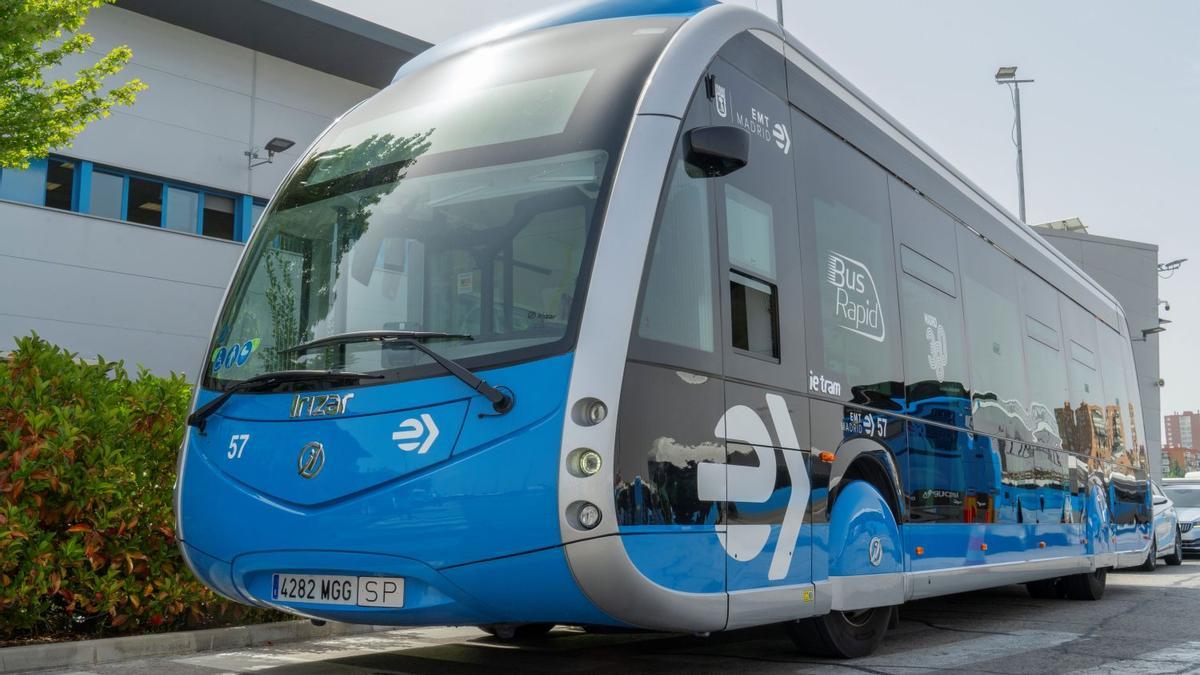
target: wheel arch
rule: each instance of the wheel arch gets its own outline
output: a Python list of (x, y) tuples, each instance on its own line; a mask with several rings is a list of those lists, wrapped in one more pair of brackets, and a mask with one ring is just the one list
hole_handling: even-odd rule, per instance
[(829, 487), (829, 510), (833, 507), (841, 490), (853, 480), (863, 480), (876, 488), (887, 502), (899, 526), (907, 517), (900, 473), (896, 459), (890, 449), (872, 439), (861, 437), (847, 440), (838, 449), (831, 469)]

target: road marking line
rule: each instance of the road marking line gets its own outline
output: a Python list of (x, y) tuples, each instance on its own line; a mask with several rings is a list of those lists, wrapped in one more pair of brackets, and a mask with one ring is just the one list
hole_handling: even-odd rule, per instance
[(1135, 658), (1118, 660), (1084, 670), (1072, 671), (1071, 675), (1124, 675), (1129, 672), (1147, 675), (1200, 673), (1200, 641), (1193, 641), (1139, 655)]

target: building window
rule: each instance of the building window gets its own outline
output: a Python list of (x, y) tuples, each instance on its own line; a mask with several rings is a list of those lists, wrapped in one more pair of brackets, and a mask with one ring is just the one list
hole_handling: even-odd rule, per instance
[(229, 197), (212, 194), (204, 194), (203, 226), (202, 235), (229, 240), (235, 240), (235, 200)]
[(176, 231), (190, 233), (197, 233), (198, 216), (200, 196), (198, 192), (175, 187), (169, 185), (166, 189), (166, 214), (163, 220), (163, 227)]
[(136, 223), (155, 226), (162, 226), (163, 183), (130, 176), (128, 180), (128, 195), (126, 220)]
[(56, 159), (50, 159), (47, 164), (44, 206), (65, 210), (71, 210), (73, 206), (72, 200), (76, 170), (76, 162)]
[(90, 197), (90, 214), (118, 220), (122, 218), (122, 195), (124, 188), (124, 177), (98, 171), (92, 174)]
[(253, 229), (257, 224), (261, 217), (265, 209), (266, 203), (254, 202), (251, 207), (251, 217), (250, 222), (245, 225), (245, 237), (248, 238)]
[(8, 168), (0, 171), (0, 199), (4, 199), (42, 206), (44, 197), (47, 168), (46, 160), (32, 160), (28, 168), (24, 170)]

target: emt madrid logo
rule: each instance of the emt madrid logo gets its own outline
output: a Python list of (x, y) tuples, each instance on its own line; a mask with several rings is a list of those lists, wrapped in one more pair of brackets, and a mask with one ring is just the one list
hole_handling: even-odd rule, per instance
[(880, 343), (885, 341), (886, 329), (877, 288), (869, 268), (861, 262), (831, 250), (828, 255), (826, 280), (835, 290), (834, 316), (840, 326), (846, 330)]
[(223, 368), (227, 369), (239, 367), (245, 365), (253, 353), (260, 345), (260, 339), (256, 338), (241, 344), (234, 344), (227, 347), (223, 346), (215, 350), (212, 359), (212, 370), (215, 374)]

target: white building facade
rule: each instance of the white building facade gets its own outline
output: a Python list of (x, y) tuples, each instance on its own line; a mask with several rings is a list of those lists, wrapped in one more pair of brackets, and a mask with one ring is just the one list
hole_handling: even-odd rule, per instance
[[(114, 109), (111, 116), (90, 125), (71, 146), (33, 163), (28, 170), (0, 169), (0, 286), (9, 292), (0, 293), (0, 352), (12, 349), (16, 337), (34, 332), (87, 358), (96, 356), (143, 365), (158, 373), (181, 372), (192, 378), (201, 364), (218, 306), (244, 242), (266, 202), (296, 159), (334, 118), (387, 84), (400, 65), (429, 44), (308, 0), (212, 0), (201, 3), (125, 0), (93, 11), (84, 29), (96, 38), (87, 56), (93, 61), (116, 45), (130, 45), (134, 57), (115, 82), (137, 77), (149, 85), (132, 107)], [(264, 147), (274, 138), (294, 143), (271, 159)], [(86, 60), (64, 63), (63, 78)]]

